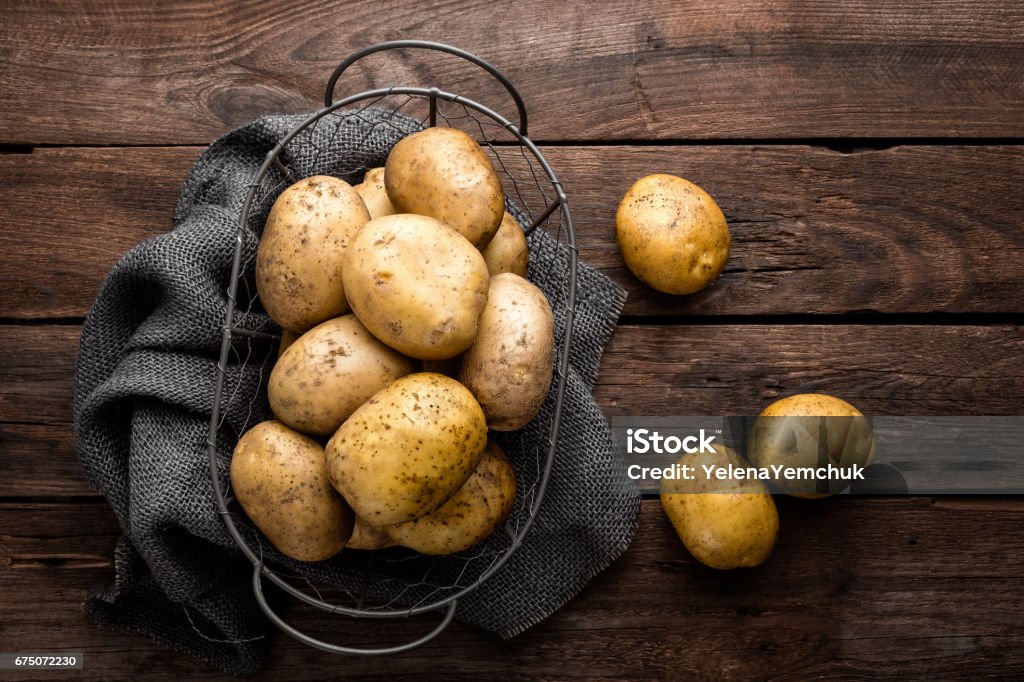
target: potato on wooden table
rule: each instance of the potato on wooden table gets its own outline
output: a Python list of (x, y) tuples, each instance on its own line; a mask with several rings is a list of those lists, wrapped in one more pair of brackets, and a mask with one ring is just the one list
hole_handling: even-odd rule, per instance
[[(751, 462), (772, 472), (772, 482), (779, 491), (797, 497), (810, 499), (828, 497), (848, 487), (852, 479), (844, 480), (842, 474), (831, 480), (819, 481), (807, 478), (786, 479), (786, 473), (802, 468), (834, 467), (842, 473), (852, 476), (855, 467), (868, 467), (873, 463), (876, 452), (876, 443), (870, 424), (858, 409), (844, 400), (830, 395), (806, 393), (788, 396), (775, 401), (761, 412), (752, 429), (748, 450)], [(772, 467), (783, 467), (776, 476)]]
[(616, 215), (616, 229), (619, 248), (627, 267), (637, 278), (656, 290), (671, 294), (689, 294), (703, 289), (716, 279), (724, 268), (728, 258), (731, 238), (725, 216), (712, 197), (695, 184), (673, 175), (653, 174), (642, 178), (631, 186), (620, 203)]
[(726, 569), (758, 566), (770, 556), (778, 534), (779, 518), (773, 499), (760, 480), (721, 479), (706, 474), (703, 466), (712, 466), (714, 471), (728, 466), (745, 467), (750, 466), (731, 449), (720, 445), (713, 445), (713, 451), (687, 454), (678, 460), (678, 465), (691, 467), (692, 480), (663, 479), (660, 497), (662, 507), (684, 545), (697, 560), (713, 568)]

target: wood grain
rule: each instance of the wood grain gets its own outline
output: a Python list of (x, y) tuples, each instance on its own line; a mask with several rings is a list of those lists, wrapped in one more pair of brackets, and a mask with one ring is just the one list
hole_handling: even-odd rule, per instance
[[(578, 227), (582, 259), (611, 276), (630, 291), (626, 315), (708, 315), (969, 312), (1024, 312), (1024, 194), (1017, 189), (1024, 181), (1024, 147), (904, 147), (844, 155), (823, 148), (746, 146), (728, 147), (552, 148), (543, 150), (564, 181)], [(697, 182), (715, 198), (727, 216), (732, 238), (731, 254), (723, 275), (711, 287), (691, 296), (676, 297), (655, 292), (638, 281), (625, 268), (614, 238), (614, 216), (618, 202), (635, 179), (653, 172), (669, 172)]]
[[(474, 51), (504, 70), (521, 90), (533, 114), (532, 134), (537, 140), (878, 136), (1021, 136), (1024, 132), (1024, 10), (1015, 0), (925, 0), (883, 5), (867, 0), (844, 2), (676, 3), (665, 0), (601, 3), (562, 3), (555, 12), (548, 3), (530, 0), (507, 6), (481, 1), (437, 4), (425, 13), (420, 5), (371, 2), (322, 3), (257, 1), (216, 6), (194, 0), (148, 3), (131, 0), (74, 3), (21, 1), (0, 7), (0, 118), (4, 123), (1, 142), (25, 144), (202, 144), (258, 115), (304, 111), (320, 105), (327, 77), (345, 54), (379, 41), (404, 37), (440, 40)], [(342, 83), (346, 94), (391, 84), (441, 86), (510, 111), (508, 101), (488, 78), (452, 60), (411, 54), (377, 59)]]
[[(913, 146), (845, 155), (816, 146), (737, 146), (545, 147), (544, 152), (568, 190), (582, 258), (628, 288), (627, 316), (972, 312), (1024, 313), (1024, 222), (1024, 146), (968, 147)], [(124, 251), (143, 239), (167, 231), (178, 191), (199, 148), (131, 149), (41, 149), (26, 155), (0, 155), (0, 202), (7, 207), (8, 223), (0, 233), (0, 247), (7, 256), (0, 264), (0, 318), (80, 317), (87, 311), (105, 274)], [(689, 297), (664, 296), (639, 283), (624, 267), (614, 239), (614, 216), (618, 201), (635, 178), (656, 171), (677, 173), (702, 185), (716, 198), (729, 219), (734, 244), (725, 274), (709, 289)], [(502, 159), (513, 167), (516, 154), (505, 152)]]
[[(706, 326), (620, 326), (605, 353), (595, 395), (606, 415), (754, 415), (776, 397), (801, 392), (825, 392), (847, 399), (869, 415), (1020, 415), (1024, 397), (1024, 330), (1010, 326), (714, 325)], [(0, 496), (93, 495), (74, 459), (71, 429), (74, 356), (80, 328), (69, 324), (38, 326), (0, 326), (0, 347), (10, 350), (0, 357), (0, 443), (5, 455), (0, 461)]]
[(606, 414), (665, 416), (681, 414), (754, 415), (778, 397), (803, 392), (827, 393), (848, 400), (867, 415), (946, 415), (1021, 414), (1024, 403), (1024, 329), (1005, 326), (714, 325), (710, 326), (620, 326), (606, 350), (595, 394)]
[[(952, 669), (1012, 679), (1024, 673), (1018, 652), (1024, 641), (1019, 613), (1024, 607), (1024, 499), (836, 498), (811, 502), (780, 499), (781, 531), (773, 556), (759, 569), (720, 573), (696, 564), (678, 541), (655, 500), (644, 501), (638, 531), (629, 551), (552, 618), (508, 642), (457, 623), (437, 641), (419, 650), (386, 659), (337, 659), (311, 650), (283, 636), (277, 636), (262, 679), (311, 680), (333, 678), (341, 665), (347, 678), (414, 680), (443, 660), (446, 679), (471, 680), (514, 673), (528, 679), (637, 679), (874, 676), (909, 678), (944, 676)], [(103, 504), (42, 505), (0, 503), (0, 593), (19, 597), (6, 600), (0, 631), (11, 650), (53, 649), (56, 631), (62, 649), (86, 652), (82, 679), (123, 680), (145, 667), (148, 679), (221, 679), (213, 669), (137, 637), (98, 630), (87, 623), (78, 606), (84, 597), (112, 581), (111, 557), (118, 530), (111, 513)], [(339, 642), (382, 643), (423, 631), (430, 623), (362, 624), (295, 608), (288, 610), (289, 620), (309, 632)]]

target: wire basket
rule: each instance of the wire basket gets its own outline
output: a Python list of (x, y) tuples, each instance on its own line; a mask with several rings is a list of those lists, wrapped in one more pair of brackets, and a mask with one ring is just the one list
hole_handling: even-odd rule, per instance
[[(310, 646), (333, 653), (357, 655), (385, 655), (409, 650), (432, 640), (452, 622), (459, 601), (499, 570), (520, 546), (540, 511), (557, 447), (569, 362), (577, 282), (577, 254), (572, 220), (565, 192), (547, 161), (527, 135), (527, 110), (519, 93), (502, 73), (475, 55), (444, 44), (407, 40), (377, 44), (353, 53), (338, 66), (326, 86), (325, 107), (297, 124), (269, 153), (250, 184), (238, 224), (208, 440), (209, 467), (219, 512), (231, 537), (253, 565), (252, 586), (259, 607), (278, 628)], [(279, 330), (264, 319), (255, 291), (253, 235), (259, 235), (273, 202), (286, 187), (312, 174), (332, 174), (354, 183), (369, 169), (384, 164), (380, 155), (349, 154), (338, 156), (336, 141), (356, 130), (377, 142), (396, 140), (424, 126), (456, 126), (478, 139), (502, 180), (508, 209), (527, 234), (530, 247), (530, 278), (545, 291), (555, 316), (554, 376), (547, 400), (535, 420), (520, 431), (497, 435), (516, 472), (516, 503), (505, 524), (483, 543), (462, 553), (443, 557), (429, 557), (399, 548), (369, 552), (344, 551), (334, 559), (306, 565), (279, 555), (250, 523), (231, 495), (226, 474), (229, 463), (221, 453), (231, 451), (239, 436), (258, 422), (267, 385), (261, 381), (261, 396), (243, 396), (236, 369), (257, 364), (264, 379), (273, 367)], [(398, 86), (365, 91), (334, 101), (334, 90), (339, 77), (355, 62), (373, 53), (404, 48), (419, 48), (452, 54), (482, 68), (506, 89), (518, 110), (516, 124), (474, 100), (436, 88)], [(264, 593), (264, 579), (305, 604), (332, 613), (363, 619), (398, 619), (426, 613), (441, 613), (441, 622), (419, 639), (384, 648), (362, 648), (326, 643), (291, 626), (271, 607)], [(225, 414), (244, 414), (239, 433), (225, 434)], [(318, 585), (340, 588), (341, 598), (331, 603), (323, 599)], [(254, 328), (252, 319), (264, 320)]]

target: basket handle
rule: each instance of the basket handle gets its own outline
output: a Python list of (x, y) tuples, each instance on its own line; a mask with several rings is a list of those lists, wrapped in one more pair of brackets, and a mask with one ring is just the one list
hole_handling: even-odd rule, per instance
[(330, 107), (334, 100), (334, 92), (336, 84), (341, 75), (355, 62), (373, 53), (395, 49), (410, 48), (417, 48), (433, 50), (455, 55), (480, 67), (500, 82), (513, 99), (517, 108), (519, 120), (518, 130), (523, 136), (527, 136), (527, 113), (524, 101), (509, 79), (499, 70), (478, 56), (458, 48), (442, 43), (418, 40), (398, 40), (375, 44), (352, 53), (339, 64), (328, 81), (325, 94), (325, 106)]
[(416, 648), (430, 641), (446, 629), (453, 619), (457, 604), (457, 599), (450, 602), (442, 620), (434, 629), (416, 640), (395, 646), (380, 648), (368, 648), (348, 647), (328, 643), (310, 636), (298, 630), (283, 620), (272, 608), (267, 601), (263, 592), (262, 583), (263, 565), (260, 561), (254, 565), (252, 588), (258, 604), (265, 615), (281, 630), (304, 644), (329, 653), (364, 656), (381, 656), (402, 653)]

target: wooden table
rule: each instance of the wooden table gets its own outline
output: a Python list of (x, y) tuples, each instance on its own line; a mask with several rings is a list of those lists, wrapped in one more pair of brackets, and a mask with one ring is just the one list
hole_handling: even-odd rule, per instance
[[(1014, 0), (679, 2), (660, 0), (566, 5), (539, 1), (419, 4), (364, 2), (223, 3), (84, 0), (73, 9), (55, 1), (11, 1), (0, 6), (0, 281), (0, 651), (62, 648), (87, 654), (83, 679), (213, 679), (217, 671), (141, 638), (96, 630), (78, 608), (86, 594), (111, 582), (117, 525), (105, 502), (83, 480), (72, 443), (71, 382), (80, 325), (105, 273), (128, 247), (168, 229), (178, 189), (197, 154), (216, 136), (263, 113), (311, 111), (339, 57), (375, 41), (407, 37), (443, 40), (478, 53), (508, 72), (532, 110), (531, 133), (564, 182), (576, 215), (582, 257), (630, 289), (629, 303), (604, 360), (596, 395), (608, 415), (752, 414), (778, 395), (817, 390), (845, 397), (870, 414), (1020, 414), (1024, 400), (1024, 55), (1024, 6)], [(781, 500), (782, 536), (772, 558), (758, 570), (718, 574), (695, 563), (674, 536), (655, 499), (644, 500), (639, 530), (630, 550), (561, 612), (511, 642), (460, 625), (422, 650), (383, 660), (334, 659), (279, 637), (264, 677), (297, 681), (347, 675), (393, 679), (506, 677), (573, 678), (896, 676), (1024, 676), (1024, 504), (1019, 498), (912, 498)], [(615, 204), (633, 179), (655, 170), (676, 173), (699, 183), (719, 201), (731, 224), (734, 250), (725, 274), (711, 290), (684, 299), (655, 295), (626, 273), (613, 242)], [(408, 56), (345, 76), (351, 92), (388, 83), (436, 84), (506, 107), (498, 91), (455, 62)], [(299, 623), (324, 637), (352, 636), (352, 624), (301, 612)], [(385, 641), (385, 632), (360, 627), (363, 642)]]

